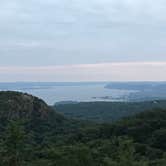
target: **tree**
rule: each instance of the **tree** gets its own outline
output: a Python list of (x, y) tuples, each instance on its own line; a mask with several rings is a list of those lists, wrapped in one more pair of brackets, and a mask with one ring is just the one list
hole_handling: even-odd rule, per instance
[(27, 145), (27, 139), (28, 137), (21, 122), (18, 120), (16, 121), (10, 121), (3, 136), (1, 140), (0, 152), (0, 156), (2, 164), (2, 165), (11, 166), (20, 166), (24, 165), (25, 161), (25, 158), (27, 150), (28, 150)]

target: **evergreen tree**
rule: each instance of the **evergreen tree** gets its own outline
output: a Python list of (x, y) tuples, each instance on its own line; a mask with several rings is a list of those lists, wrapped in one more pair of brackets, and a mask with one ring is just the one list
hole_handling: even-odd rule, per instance
[(0, 152), (0, 156), (2, 164), (2, 165), (11, 166), (23, 166), (25, 163), (25, 159), (27, 156), (28, 148), (27, 143), (28, 137), (21, 122), (19, 120), (17, 121), (10, 121), (8, 126), (7, 127), (3, 137), (1, 140)]

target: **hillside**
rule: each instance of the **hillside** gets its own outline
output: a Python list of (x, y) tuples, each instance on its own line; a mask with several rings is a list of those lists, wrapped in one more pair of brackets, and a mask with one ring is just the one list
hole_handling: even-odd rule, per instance
[(66, 117), (70, 118), (74, 118), (82, 120), (86, 120), (103, 123), (104, 122), (108, 122), (108, 123), (119, 120), (119, 119), (137, 114), (137, 113), (142, 112), (147, 110), (158, 109), (166, 109), (166, 101), (148, 101), (146, 102), (85, 102), (70, 104), (59, 104), (54, 106), (58, 112), (63, 113)]
[(146, 111), (125, 119), (112, 123), (99, 124), (82, 122), (83, 121), (76, 121), (68, 119), (51, 108), (42, 100), (30, 95), (16, 92), (0, 92), (0, 162), (0, 166), (100, 166), (166, 166), (166, 156), (165, 158), (166, 150), (166, 111), (164, 110), (156, 109), (152, 111)]
[(73, 131), (77, 130), (79, 123), (75, 121), (69, 120), (59, 113), (58, 113), (53, 109), (47, 105), (44, 101), (38, 98), (28, 94), (17, 92), (9, 91), (5, 91), (7, 92), (0, 92), (0, 132), (3, 132), (6, 126), (12, 121), (22, 121), (23, 124), (27, 132), (33, 132), (34, 134), (35, 140), (38, 141), (42, 142), (46, 139), (48, 139), (48, 134), (50, 139), (52, 135), (54, 137), (58, 137), (61, 135), (67, 134), (72, 132)]
[(38, 98), (31, 95), (17, 92), (7, 91), (5, 92), (0, 92), (0, 118), (5, 118), (9, 120), (21, 118), (31, 119), (34, 118), (38, 118), (42, 120), (48, 119), (50, 116), (50, 114), (54, 114), (55, 119), (57, 120), (59, 119), (64, 120), (64, 117), (52, 110), (45, 102)]

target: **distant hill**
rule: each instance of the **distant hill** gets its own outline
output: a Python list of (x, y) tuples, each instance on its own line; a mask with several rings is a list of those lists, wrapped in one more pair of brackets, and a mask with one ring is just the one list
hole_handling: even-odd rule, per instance
[(142, 91), (155, 89), (156, 90), (166, 90), (166, 82), (111, 82), (113, 83), (108, 83), (105, 87), (105, 88), (114, 89), (129, 90), (138, 90)]
[(146, 110), (158, 109), (166, 109), (166, 101), (162, 100), (164, 101), (157, 101), (137, 102), (82, 102), (74, 104), (66, 104), (56, 105), (54, 106), (58, 112), (63, 113), (66, 117), (70, 118), (74, 118), (82, 120), (86, 120), (98, 122), (102, 123), (104, 122), (108, 122), (108, 123), (119, 120), (119, 119), (137, 114), (137, 113), (142, 112)]
[(55, 106), (56, 105), (60, 105), (71, 104), (78, 104), (80, 102), (74, 101), (59, 101), (61, 102), (56, 102)]
[(111, 90), (112, 89), (124, 90), (128, 90), (132, 92), (131, 93), (125, 97), (125, 100), (133, 102), (136, 101), (143, 101), (160, 100), (165, 100), (166, 98), (166, 82), (113, 82), (108, 84), (104, 87)]

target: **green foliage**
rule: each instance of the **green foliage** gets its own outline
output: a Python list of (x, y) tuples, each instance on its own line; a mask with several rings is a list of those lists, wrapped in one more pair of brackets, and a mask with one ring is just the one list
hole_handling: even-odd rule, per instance
[(113, 123), (98, 124), (89, 122), (72, 120), (64, 118), (63, 116), (57, 113), (48, 106), (41, 100), (26, 94), (7, 92), (0, 94), (0, 166), (166, 166), (166, 111), (156, 109), (152, 111), (148, 111)]
[[(25, 162), (25, 157), (27, 160), (27, 156), (26, 156), (31, 150), (29, 149), (30, 145), (28, 145), (28, 138), (29, 140), (28, 134), (26, 134), (22, 125), (22, 122), (18, 121), (10, 121), (2, 138), (1, 137), (0, 155), (1, 161), (4, 165), (9, 166), (22, 166)], [(28, 156), (30, 156), (29, 154)]]
[(56, 105), (54, 106), (55, 110), (59, 112), (64, 114), (65, 116), (69, 118), (73, 118), (77, 119), (82, 120), (94, 121), (98, 123), (109, 122), (109, 123), (115, 121), (116, 121), (125, 117), (132, 116), (138, 113), (142, 112), (146, 110), (150, 110), (159, 108), (160, 109), (166, 109), (166, 101), (149, 101), (145, 102), (83, 102), (71, 104), (64, 104)]

